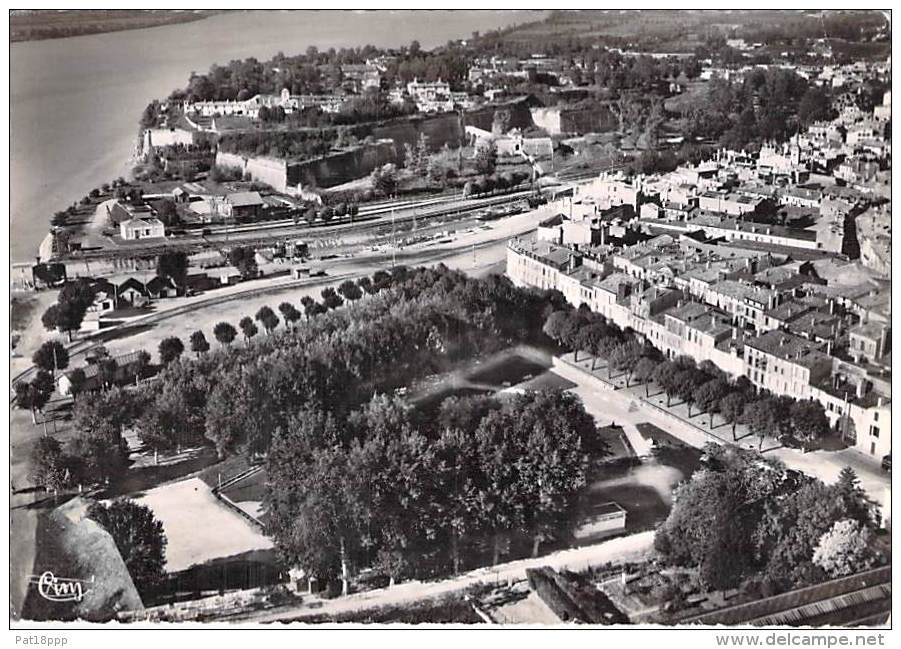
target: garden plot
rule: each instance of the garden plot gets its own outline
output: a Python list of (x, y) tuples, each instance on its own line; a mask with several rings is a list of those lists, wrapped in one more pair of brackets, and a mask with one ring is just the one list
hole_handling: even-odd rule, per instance
[(178, 572), (195, 565), (256, 550), (265, 550), (273, 547), (273, 543), (239, 514), (229, 509), (214, 496), (209, 486), (200, 479), (194, 478), (162, 486), (146, 492), (135, 500), (149, 507), (163, 526), (168, 542), (166, 549), (166, 570), (171, 573)]

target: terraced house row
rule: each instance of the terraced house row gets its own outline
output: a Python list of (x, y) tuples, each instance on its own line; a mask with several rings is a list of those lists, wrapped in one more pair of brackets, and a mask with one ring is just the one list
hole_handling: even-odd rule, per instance
[(620, 326), (634, 330), (670, 358), (685, 354), (699, 362), (710, 361), (734, 377), (745, 376), (756, 386), (780, 395), (821, 401), (832, 425), (862, 453), (879, 459), (891, 452), (890, 319), (885, 291), (873, 286), (862, 295), (844, 294), (841, 287), (819, 275), (835, 273), (835, 260), (793, 261), (790, 256), (699, 242), (689, 236), (661, 235), (632, 245), (618, 246), (623, 241), (610, 238), (604, 245), (569, 247), (538, 239), (510, 241), (507, 252), (507, 274), (516, 285), (560, 290), (574, 307), (585, 305)]

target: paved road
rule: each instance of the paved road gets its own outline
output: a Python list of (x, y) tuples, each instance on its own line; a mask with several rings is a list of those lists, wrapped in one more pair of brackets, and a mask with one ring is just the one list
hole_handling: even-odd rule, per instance
[[(623, 426), (628, 437), (636, 423), (649, 422), (672, 434), (691, 446), (698, 448), (711, 441), (733, 444), (730, 426), (720, 425), (712, 431), (704, 430), (642, 403), (645, 392), (643, 385), (615, 391), (602, 389), (583, 372), (563, 370), (558, 371), (578, 386), (571, 390), (581, 397), (587, 410), (597, 419), (600, 425), (606, 425), (612, 419)], [(890, 513), (890, 497), (891, 479), (879, 467), (851, 448), (838, 451), (814, 451), (805, 453), (798, 449), (782, 447), (774, 440), (767, 438), (764, 442), (764, 456), (778, 459), (790, 468), (815, 477), (827, 483), (834, 482), (843, 468), (850, 466), (857, 472), (861, 486), (882, 508), (884, 513)], [(755, 436), (748, 436), (741, 425), (738, 430), (739, 446), (757, 450), (759, 439)], [(708, 421), (705, 416), (696, 418), (699, 423)], [(600, 369), (596, 371), (606, 378), (606, 370)], [(651, 387), (651, 393), (660, 392), (659, 388)], [(606, 367), (606, 363), (599, 363), (598, 368)]]

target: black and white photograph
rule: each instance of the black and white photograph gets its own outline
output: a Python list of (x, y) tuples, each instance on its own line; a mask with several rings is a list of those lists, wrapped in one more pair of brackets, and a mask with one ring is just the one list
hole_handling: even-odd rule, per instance
[(489, 630), (609, 631), (565, 638), (585, 645), (703, 647), (754, 645), (883, 646), (891, 636), (892, 118), (892, 10), (858, 7), (679, 8), (498, 6), (157, 8), (99, 3), (102, 7), (9, 9), (9, 644), (88, 648), (166, 642), (203, 647), (205, 633), (304, 629), (333, 644), (341, 631), (399, 633), (410, 646), (423, 646), (405, 631), (456, 632), (447, 642), (505, 642)]

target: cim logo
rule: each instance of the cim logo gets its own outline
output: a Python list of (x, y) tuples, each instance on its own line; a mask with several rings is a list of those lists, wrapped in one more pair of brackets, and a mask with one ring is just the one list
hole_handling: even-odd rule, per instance
[(56, 602), (81, 602), (88, 591), (87, 584), (94, 584), (94, 577), (90, 581), (57, 577), (50, 571), (46, 571), (38, 577), (32, 576), (29, 581), (37, 586), (38, 593), (46, 600)]

